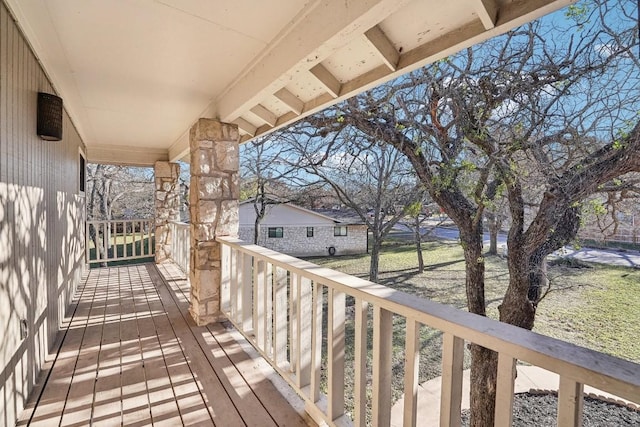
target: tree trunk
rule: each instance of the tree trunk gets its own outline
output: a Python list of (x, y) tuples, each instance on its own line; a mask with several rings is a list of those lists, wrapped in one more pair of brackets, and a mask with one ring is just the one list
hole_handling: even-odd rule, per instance
[(260, 232), (261, 226), (260, 228), (261, 222), (261, 218), (257, 217), (254, 225), (254, 234), (253, 243), (257, 245), (258, 245), (259, 241)]
[[(491, 350), (472, 344), (471, 349), (472, 360), (471, 365), (470, 400), (471, 417), (470, 422), (470, 427), (485, 427), (494, 425), (497, 367), (497, 354)], [(469, 312), (484, 316), (486, 315), (484, 284), (485, 263), (482, 252), (483, 248), (483, 242), (482, 223), (475, 225), (459, 226), (461, 238), (463, 243), (466, 268), (466, 288), (468, 308)]]
[(459, 227), (461, 241), (463, 242), (465, 261), (466, 277), (465, 284), (467, 296), (468, 310), (472, 313), (486, 316), (485, 305), (484, 279), (485, 267), (484, 258), (482, 252), (483, 243), (482, 242), (482, 230), (481, 225), (474, 230), (470, 227), (465, 230), (465, 227)]
[(498, 255), (497, 245), (497, 241), (498, 235), (500, 228), (500, 223), (494, 214), (488, 214), (486, 217), (487, 219), (490, 237), (490, 244), (489, 249), (487, 253), (489, 255)]
[(424, 270), (424, 262), (422, 250), (421, 246), (421, 242), (419, 239), (416, 243), (417, 247), (418, 267), (418, 272), (423, 274)]
[(490, 231), (490, 245), (489, 249), (487, 253), (489, 255), (496, 255), (498, 254), (497, 247), (497, 231), (494, 232), (492, 228)]
[(379, 266), (380, 246), (381, 243), (379, 239), (374, 236), (373, 243), (372, 241), (371, 255), (369, 276), (369, 280), (373, 282), (377, 282)]
[(547, 274), (547, 267), (546, 256), (543, 254), (535, 254), (530, 257), (529, 287), (528, 290), (528, 298), (535, 306), (538, 303), (543, 293), (543, 289), (547, 287), (548, 283)]
[(508, 255), (508, 260), (510, 276), (509, 284), (501, 305), (498, 307), (500, 315), (500, 321), (526, 329), (530, 330), (533, 328), (536, 308), (532, 301), (528, 297), (531, 285), (530, 281), (531, 279), (530, 273), (538, 268), (530, 263), (533, 257), (527, 257), (523, 248), (514, 247), (510, 244)]
[(422, 236), (420, 230), (420, 226), (421, 220), (420, 222), (419, 216), (416, 216), (415, 221), (415, 238), (416, 246), (418, 261), (418, 272), (423, 274), (424, 270), (424, 262), (421, 245)]
[(470, 413), (471, 417), (470, 422), (470, 427), (485, 427), (494, 425), (497, 375), (497, 370), (498, 354), (493, 351), (477, 345), (471, 344), (471, 351), (470, 390)]

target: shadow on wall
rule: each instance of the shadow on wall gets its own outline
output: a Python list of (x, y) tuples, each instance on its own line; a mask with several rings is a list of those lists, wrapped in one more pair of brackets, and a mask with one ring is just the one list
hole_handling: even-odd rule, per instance
[(3, 401), (0, 407), (0, 424), (12, 425), (22, 410), (40, 369), (53, 345), (62, 319), (74, 291), (72, 287), (83, 268), (83, 201), (76, 196), (68, 196), (62, 193), (45, 195), (43, 189), (0, 182), (0, 337), (0, 395)]

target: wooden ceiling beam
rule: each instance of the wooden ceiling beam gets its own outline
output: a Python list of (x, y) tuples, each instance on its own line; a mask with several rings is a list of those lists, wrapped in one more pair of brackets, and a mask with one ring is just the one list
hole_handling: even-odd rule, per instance
[(257, 134), (257, 127), (252, 124), (246, 120), (242, 118), (239, 118), (234, 121), (235, 124), (237, 124), (239, 129), (254, 138)]
[(274, 94), (275, 97), (289, 108), (290, 110), (298, 115), (302, 114), (304, 107), (304, 102), (297, 97), (292, 93), (285, 88), (282, 88)]
[(378, 54), (383, 61), (391, 71), (396, 71), (398, 62), (401, 54), (398, 52), (393, 44), (378, 25), (376, 25), (364, 33), (365, 37)]
[(277, 120), (277, 116), (262, 105), (258, 104), (258, 105), (251, 109), (250, 112), (257, 116), (261, 120), (265, 123), (271, 126), (276, 126)]
[(312, 75), (316, 78), (333, 98), (337, 98), (340, 94), (341, 87), (341, 83), (336, 79), (334, 75), (329, 72), (322, 64), (318, 64), (309, 70)]
[(498, 17), (498, 12), (499, 8), (496, 0), (475, 0), (476, 5), (476, 9), (478, 16), (486, 30), (489, 30), (495, 27)]

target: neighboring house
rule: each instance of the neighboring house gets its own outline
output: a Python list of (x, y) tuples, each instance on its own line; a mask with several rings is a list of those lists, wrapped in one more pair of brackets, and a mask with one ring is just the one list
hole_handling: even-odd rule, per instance
[[(367, 253), (367, 226), (358, 219), (344, 216), (343, 212), (327, 210), (319, 213), (288, 203), (270, 205), (260, 225), (260, 234), (257, 244), (280, 252), (295, 256), (316, 256), (358, 254)], [(239, 215), (239, 237), (245, 241), (253, 243), (256, 214), (251, 200), (240, 204)]]

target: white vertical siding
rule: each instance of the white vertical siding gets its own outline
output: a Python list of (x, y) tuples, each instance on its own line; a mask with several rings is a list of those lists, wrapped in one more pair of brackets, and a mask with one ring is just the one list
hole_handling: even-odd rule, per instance
[[(0, 8), (0, 425), (12, 425), (21, 411), (46, 356), (53, 347), (59, 325), (68, 306), (76, 283), (84, 267), (84, 227), (85, 211), (84, 198), (78, 194), (78, 166), (79, 147), (84, 146), (68, 117), (64, 115), (64, 140), (57, 142), (45, 142), (36, 136), (36, 119), (37, 91), (54, 93), (49, 81), (5, 6), (2, 2)], [(25, 340), (20, 337), (20, 319), (27, 320), (28, 336)]]

